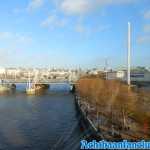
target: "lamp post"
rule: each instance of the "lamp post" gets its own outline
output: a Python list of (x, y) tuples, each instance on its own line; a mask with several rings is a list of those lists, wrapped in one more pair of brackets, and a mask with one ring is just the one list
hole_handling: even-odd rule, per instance
[(128, 66), (127, 73), (127, 82), (130, 87), (131, 81), (130, 77), (131, 71), (130, 73), (131, 63), (131, 25), (129, 21), (128, 24), (128, 64), (127, 68)]

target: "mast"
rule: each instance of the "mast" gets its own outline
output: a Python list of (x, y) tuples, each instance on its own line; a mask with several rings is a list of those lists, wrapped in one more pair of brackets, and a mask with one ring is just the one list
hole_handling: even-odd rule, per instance
[(29, 71), (28, 78), (28, 87), (30, 90), (31, 86), (31, 82), (30, 73)]
[(131, 73), (130, 69), (131, 67), (131, 25), (129, 21), (128, 24), (128, 61), (127, 59), (128, 63), (127, 61), (128, 66), (126, 67), (128, 67), (127, 72), (127, 82), (129, 86), (131, 83), (130, 75)]

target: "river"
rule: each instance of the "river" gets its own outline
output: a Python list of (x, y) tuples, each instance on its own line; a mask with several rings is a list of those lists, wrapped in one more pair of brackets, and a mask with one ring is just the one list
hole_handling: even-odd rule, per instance
[(0, 95), (0, 149), (5, 150), (56, 150), (64, 150), (62, 149), (69, 150), (74, 150), (79, 149), (80, 139), (82, 138), (83, 134), (79, 125), (79, 117), (77, 114), (74, 102), (74, 97), (69, 91), (69, 86), (66, 84), (59, 84), (55, 85), (55, 84), (51, 85), (49, 91), (43, 95), (33, 96), (27, 96), (25, 92), (25, 84), (17, 84), (16, 92), (12, 93), (8, 95)]

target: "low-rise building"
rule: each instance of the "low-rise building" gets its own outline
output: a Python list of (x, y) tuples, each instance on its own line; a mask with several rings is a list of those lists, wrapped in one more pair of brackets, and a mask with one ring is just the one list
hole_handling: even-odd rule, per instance
[[(130, 78), (131, 76), (131, 81), (134, 82), (150, 82), (150, 72), (146, 71), (147, 72), (137, 72), (131, 71)], [(127, 71), (125, 70), (121, 71), (115, 71), (107, 72), (106, 74), (106, 78), (109, 80), (117, 79), (118, 80), (126, 81), (127, 79)]]

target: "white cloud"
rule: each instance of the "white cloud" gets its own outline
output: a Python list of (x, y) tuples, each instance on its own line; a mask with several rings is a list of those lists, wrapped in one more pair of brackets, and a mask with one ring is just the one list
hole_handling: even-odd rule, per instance
[(112, 27), (109, 25), (102, 25), (92, 26), (88, 26), (88, 27), (80, 23), (75, 26), (75, 31), (81, 33), (82, 33), (86, 34), (84, 33), (89, 34), (99, 32), (109, 31), (108, 30)]
[(146, 24), (145, 26), (144, 24), (144, 32), (150, 32), (150, 24)]
[(150, 36), (148, 35), (145, 35), (138, 37), (137, 42), (140, 44), (149, 44), (150, 42)]
[(56, 27), (64, 27), (66, 25), (67, 21), (67, 20), (63, 18), (63, 19), (59, 17), (55, 14), (51, 15), (49, 15), (48, 18), (45, 19), (41, 24), (41, 26), (51, 28), (52, 29)]
[(61, 0), (55, 0), (57, 1), (57, 5), (59, 5), (59, 7), (65, 14), (74, 15), (80, 15), (88, 13), (97, 9), (98, 8), (99, 8), (103, 6), (109, 5), (126, 4), (132, 3), (138, 0), (63, 0), (59, 1)]
[(32, 11), (39, 8), (43, 5), (44, 1), (45, 0), (30, 0), (29, 5), (28, 3), (27, 9), (28, 11)]
[(29, 36), (21, 34), (10, 32), (0, 32), (0, 41), (2, 41), (2, 40), (6, 42), (18, 43), (25, 44), (29, 44), (33, 41), (32, 40), (31, 36)]
[[(67, 17), (67, 15), (76, 15), (80, 17), (84, 16), (85, 14), (90, 13), (95, 11), (99, 8), (103, 7), (104, 6), (112, 5), (129, 4), (137, 1), (139, 0), (51, 0), (53, 4), (54, 4), (56, 8), (55, 7), (55, 12), (53, 12), (51, 16), (50, 14), (41, 24), (41, 26), (50, 28), (52, 29), (56, 27), (64, 27), (68, 22), (68, 20), (57, 15), (58, 14), (61, 12), (62, 12), (66, 15), (64, 16)], [(75, 28), (76, 31), (80, 33), (91, 32), (100, 32), (106, 30), (111, 27), (105, 26), (98, 26), (100, 27), (93, 29), (95, 28), (87, 27), (79, 23), (77, 23), (74, 28)]]
[(76, 1), (68, 0), (64, 0), (61, 4), (60, 6), (64, 13), (71, 14), (81, 14), (86, 13), (93, 9), (93, 4), (91, 0), (74, 0)]
[(147, 10), (144, 14), (144, 18), (146, 19), (150, 19), (150, 10)]

